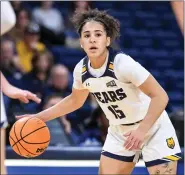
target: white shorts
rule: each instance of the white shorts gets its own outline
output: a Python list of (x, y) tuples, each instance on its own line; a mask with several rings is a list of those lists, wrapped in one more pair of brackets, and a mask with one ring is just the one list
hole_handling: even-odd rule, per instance
[(5, 110), (3, 98), (3, 94), (1, 92), (1, 111), (0, 124), (0, 128), (5, 128), (7, 125), (8, 124)]
[(124, 146), (123, 146), (126, 138), (122, 135), (125, 133), (131, 130), (136, 129), (139, 125), (139, 123), (132, 125), (126, 126), (128, 125), (110, 125), (108, 131), (107, 137), (103, 147), (102, 153), (101, 154), (115, 159), (120, 160), (127, 162), (138, 162), (139, 159), (141, 155), (142, 155), (144, 162), (145, 160), (145, 165), (148, 167), (168, 162), (169, 161), (175, 161), (180, 159), (181, 157), (181, 151), (176, 134), (175, 130), (166, 112), (164, 111), (160, 117), (146, 135), (145, 141), (140, 150), (131, 151), (125, 150)]

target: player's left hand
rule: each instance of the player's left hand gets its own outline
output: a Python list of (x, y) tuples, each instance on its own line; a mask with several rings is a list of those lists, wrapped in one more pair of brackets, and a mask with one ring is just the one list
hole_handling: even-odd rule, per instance
[(14, 99), (18, 99), (22, 102), (24, 103), (28, 103), (30, 99), (31, 100), (37, 102), (35, 103), (40, 103), (41, 101), (41, 99), (37, 97), (37, 95), (32, 93), (29, 91), (16, 88), (9, 94), (9, 98), (10, 97)]
[(123, 135), (126, 137), (127, 137), (125, 142), (124, 145), (125, 149), (132, 151), (133, 150), (137, 150), (141, 149), (141, 145), (143, 144), (145, 136), (146, 133), (144, 133), (138, 129), (134, 130), (128, 132)]

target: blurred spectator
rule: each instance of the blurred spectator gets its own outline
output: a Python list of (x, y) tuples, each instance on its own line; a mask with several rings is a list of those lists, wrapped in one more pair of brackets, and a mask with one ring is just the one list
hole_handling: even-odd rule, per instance
[(14, 1), (11, 1), (11, 4), (15, 12), (15, 13), (21, 9), (22, 7), (23, 9), (23, 5), (22, 1), (18, 0)]
[(60, 12), (56, 9), (52, 7), (53, 3), (52, 1), (42, 1), (41, 3), (41, 7), (37, 8), (33, 11), (33, 18), (38, 24), (42, 25), (47, 28), (51, 30), (55, 33), (58, 34), (64, 31), (64, 23), (63, 18)]
[(17, 57), (17, 55), (15, 53), (15, 44), (12, 40), (8, 39), (5, 39), (5, 38), (1, 40), (1, 54), (0, 59), (1, 57), (1, 62), (0, 67), (1, 65), (1, 70), (5, 76), (8, 80), (10, 83), (15, 85), (15, 81), (21, 78), (21, 74), (19, 70), (18, 71), (14, 65), (14, 61), (13, 63), (15, 57)]
[[(14, 28), (9, 32), (8, 31), (8, 36), (12, 37), (12, 40), (13, 38), (16, 42), (23, 39), (24, 37), (24, 32), (26, 28), (30, 22), (30, 15), (28, 11), (29, 10), (27, 10), (23, 8), (22, 8), (16, 11), (16, 24)], [(13, 1), (16, 2), (18, 1)]]
[(90, 1), (72, 1), (71, 8), (69, 11), (69, 12), (68, 16), (66, 20), (66, 29), (67, 27), (66, 34), (66, 46), (72, 48), (80, 48), (79, 38), (78, 34), (77, 34), (73, 24), (72, 25), (71, 18), (75, 11), (82, 11), (80, 12), (87, 10), (89, 9), (87, 8), (92, 8), (92, 2)]
[(70, 76), (70, 72), (69, 72), (68, 68), (61, 64), (57, 64), (59, 65), (54, 65), (51, 70), (49, 85), (45, 90), (45, 97), (50, 95), (54, 93), (59, 93), (63, 95), (64, 97), (70, 94), (71, 92)]
[(41, 31), (41, 41), (46, 44), (49, 45), (51, 44), (56, 45), (64, 45), (65, 43), (65, 37), (64, 30), (65, 26), (64, 25), (64, 21), (61, 13), (56, 9), (52, 7), (53, 3), (52, 1), (42, 1), (41, 3), (41, 7), (34, 10), (32, 14), (33, 20), (40, 25)]
[(45, 50), (46, 49), (45, 45), (39, 42), (40, 32), (40, 30), (39, 25), (38, 25), (35, 23), (30, 23), (26, 28), (24, 34), (24, 38), (16, 43), (16, 46), (19, 57), (20, 58), (15, 61), (16, 62), (16, 66), (22, 70), (24, 71), (22, 72), (28, 72), (32, 70), (32, 68), (31, 61), (33, 56), (35, 52), (41, 52)]
[(31, 61), (32, 66), (32, 70), (24, 75), (23, 76), (21, 80), (21, 88), (31, 91), (36, 94), (42, 98), (43, 90), (46, 85), (53, 62), (53, 57), (50, 52), (46, 51), (39, 53), (35, 53)]
[(80, 145), (83, 146), (96, 146), (103, 145), (103, 144), (105, 141), (107, 133), (107, 131), (109, 124), (107, 119), (104, 113), (100, 107), (98, 106), (93, 112), (90, 120), (86, 126), (84, 131), (80, 139)]
[[(57, 94), (52, 94), (46, 98), (44, 104), (43, 110), (48, 109), (50, 107), (51, 107), (61, 101), (63, 98), (61, 95)], [(71, 125), (69, 121), (67, 120), (66, 116), (60, 116), (62, 117), (58, 118), (62, 125), (64, 126), (64, 131), (65, 129), (66, 134), (70, 134), (71, 132)]]

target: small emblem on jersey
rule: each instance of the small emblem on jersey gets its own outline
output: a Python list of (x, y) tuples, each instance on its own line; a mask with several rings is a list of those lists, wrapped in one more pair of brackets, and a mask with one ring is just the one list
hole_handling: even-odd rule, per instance
[(166, 138), (167, 146), (172, 149), (175, 147), (175, 143), (173, 138), (172, 137), (167, 139)]
[(86, 86), (90, 86), (90, 83), (88, 82), (86, 82)]
[(106, 84), (107, 87), (117, 87), (117, 86), (114, 80), (111, 81), (107, 83)]

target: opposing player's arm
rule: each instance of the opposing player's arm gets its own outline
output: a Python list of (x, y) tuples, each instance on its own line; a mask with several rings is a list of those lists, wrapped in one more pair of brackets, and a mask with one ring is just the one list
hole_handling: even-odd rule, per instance
[(84, 103), (88, 96), (89, 92), (90, 91), (83, 89), (85, 90), (78, 90), (74, 88), (72, 89), (72, 93), (68, 96), (55, 105), (37, 114), (33, 115), (24, 115), (16, 118), (27, 117), (36, 117), (46, 122), (50, 120), (54, 119), (58, 117), (63, 116), (76, 110), (80, 108)]
[(139, 127), (140, 129), (145, 131), (147, 132), (152, 126), (159, 117), (163, 111), (164, 111), (167, 105), (169, 99), (167, 94), (165, 91), (156, 80), (152, 75), (148, 75), (150, 76), (145, 80), (145, 82), (139, 86), (139, 89), (144, 93), (151, 98), (151, 100), (148, 111), (144, 119), (141, 123)]

